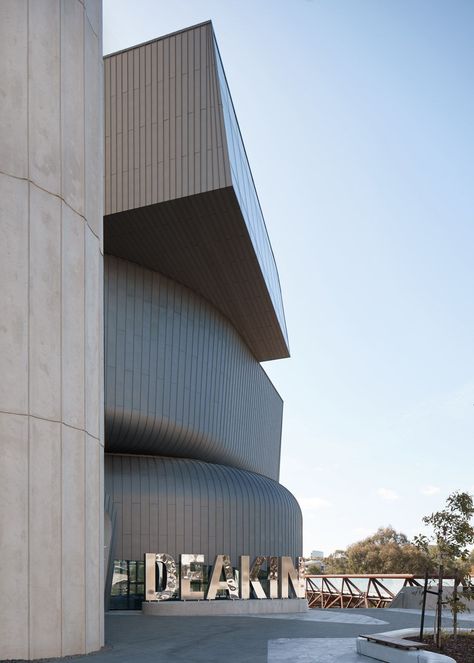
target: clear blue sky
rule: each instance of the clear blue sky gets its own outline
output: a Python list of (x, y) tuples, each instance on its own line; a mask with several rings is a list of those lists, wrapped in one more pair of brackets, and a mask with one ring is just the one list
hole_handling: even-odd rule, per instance
[(389, 524), (411, 536), (421, 530), (421, 517), (441, 507), (448, 493), (458, 489), (474, 491), (474, 304), (474, 1), (464, 0), (104, 0), (104, 53), (111, 52), (208, 19), (212, 19), (280, 274), (293, 358), (263, 364), (285, 401), (281, 480), (299, 499), (304, 513), (304, 550), (321, 549), (327, 554)]

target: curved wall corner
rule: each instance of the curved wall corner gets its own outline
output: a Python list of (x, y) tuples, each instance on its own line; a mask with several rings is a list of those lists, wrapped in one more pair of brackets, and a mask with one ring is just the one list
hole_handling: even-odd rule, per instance
[(103, 547), (102, 304), (103, 273), (102, 258), (102, 1), (2, 0), (0, 7), (0, 98), (4, 99), (0, 132), (0, 405), (0, 527), (2, 568), (9, 570), (0, 574), (0, 659), (39, 659), (86, 653), (100, 648), (103, 643)]
[(264, 371), (228, 320), (203, 298), (189, 289), (151, 270), (112, 256), (105, 255), (105, 426), (107, 451), (193, 458), (252, 471), (278, 480), (279, 472), (282, 411), (282, 400)]
[(294, 558), (302, 554), (302, 519), (299, 505), (291, 493), (280, 484), (264, 476), (242, 470), (195, 460), (131, 455), (105, 454), (105, 491), (115, 510), (116, 516), (114, 559), (141, 560), (146, 552), (168, 553), (177, 558), (180, 553), (203, 553), (211, 565), (216, 554), (229, 554), (236, 566), (240, 555), (287, 555)]

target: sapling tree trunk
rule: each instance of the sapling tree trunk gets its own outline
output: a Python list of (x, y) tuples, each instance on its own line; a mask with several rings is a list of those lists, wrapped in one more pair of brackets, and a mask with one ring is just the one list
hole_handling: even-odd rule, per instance
[(452, 600), (453, 624), (453, 631), (454, 639), (457, 640), (458, 620), (458, 587), (459, 583), (457, 574), (455, 574), (453, 591)]
[(441, 635), (442, 613), (442, 604), (443, 582), (443, 564), (439, 564), (439, 583), (438, 587), (437, 608), (437, 618), (436, 641), (436, 646), (441, 650)]
[[(451, 601), (451, 609), (453, 616), (453, 631), (454, 639), (457, 640), (458, 628), (458, 614), (467, 610), (469, 610), (464, 601), (469, 601), (472, 597), (472, 593), (468, 587), (466, 592), (465, 581), (466, 574), (456, 568), (454, 575), (454, 582), (453, 593)], [(458, 589), (462, 586), (462, 597), (460, 594)]]

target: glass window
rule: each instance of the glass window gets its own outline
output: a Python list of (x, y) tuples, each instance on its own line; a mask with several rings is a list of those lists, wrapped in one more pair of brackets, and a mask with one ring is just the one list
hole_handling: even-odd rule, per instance
[(264, 219), (241, 135), (239, 126), (216, 41), (214, 40), (220, 91), (223, 111), (233, 186), (256, 254), (264, 277), (283, 336), (288, 344), (288, 340), (279, 278)]
[(144, 599), (144, 562), (133, 560), (114, 560), (114, 567), (110, 604), (110, 610), (140, 610), (142, 602)]

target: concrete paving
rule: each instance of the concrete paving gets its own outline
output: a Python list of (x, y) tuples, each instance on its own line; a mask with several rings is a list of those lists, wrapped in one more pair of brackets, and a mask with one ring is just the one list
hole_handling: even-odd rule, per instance
[[(73, 663), (295, 663), (367, 663), (368, 659), (355, 653), (355, 640), (358, 635), (419, 626), (419, 613), (412, 611), (381, 609), (332, 610), (310, 610), (302, 614), (245, 616), (199, 617), (149, 617), (139, 613), (111, 612), (106, 615), (106, 649), (96, 654), (74, 657)], [(430, 614), (425, 621), (426, 627), (433, 627), (434, 615)], [(474, 626), (474, 617), (461, 624)], [(450, 619), (444, 619), (445, 626), (450, 625)], [(67, 659), (54, 659), (61, 662)]]
[(289, 663), (295, 661), (299, 663), (363, 663), (365, 658), (365, 663), (371, 663), (366, 658), (358, 655), (355, 650), (355, 638), (279, 638), (281, 639), (268, 641), (268, 663)]

